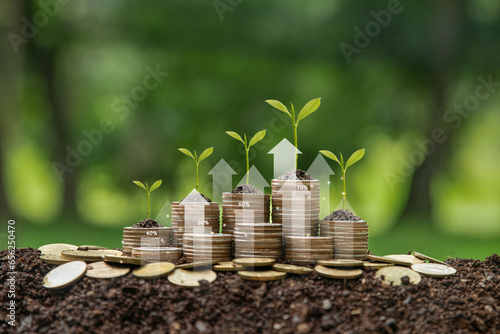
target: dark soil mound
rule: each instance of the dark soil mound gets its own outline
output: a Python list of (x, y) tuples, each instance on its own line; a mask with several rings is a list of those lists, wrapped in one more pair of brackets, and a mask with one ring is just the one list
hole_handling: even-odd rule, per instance
[(308, 174), (305, 171), (298, 169), (294, 170), (292, 170), (287, 172), (279, 177), (277, 178), (280, 180), (298, 179), (299, 180), (313, 180), (313, 178)]
[(148, 218), (148, 219), (141, 220), (139, 223), (133, 225), (132, 227), (135, 228), (150, 228), (165, 227), (153, 219)]
[(324, 218), (324, 220), (331, 221), (359, 221), (362, 219), (361, 218), (357, 216), (350, 211), (348, 210), (341, 209), (339, 210), (333, 211), (332, 213)]
[[(139, 279), (130, 273), (123, 277), (102, 280), (85, 277), (64, 290), (50, 291), (42, 287), (42, 278), (52, 267), (38, 259), (38, 252), (32, 249), (16, 250), (16, 327), (11, 327), (4, 321), (0, 322), (1, 333), (226, 333), (315, 333), (324, 332), (347, 333), (425, 333), (476, 332), (495, 333), (500, 327), (500, 266), (497, 262), (498, 256), (493, 255), (485, 261), (454, 259), (446, 261), (458, 271), (455, 275), (440, 279), (424, 277), (418, 285), (384, 286), (374, 276), (376, 271), (365, 271), (361, 278), (344, 281), (325, 278), (314, 273), (306, 276), (289, 274), (285, 280), (270, 282), (254, 282), (242, 280), (237, 273), (217, 273), (217, 280), (211, 284), (204, 282), (197, 288), (191, 289), (173, 285), (165, 278), (150, 280)], [(1, 251), (0, 276), (1, 282), (0, 303), (5, 306), (9, 301), (6, 281), (10, 270), (6, 263), (7, 251)], [(6, 306), (0, 309), (0, 319), (6, 319)]]
[(248, 184), (243, 184), (241, 185), (240, 185), (231, 191), (232, 193), (239, 194), (263, 194), (262, 192), (253, 186)]

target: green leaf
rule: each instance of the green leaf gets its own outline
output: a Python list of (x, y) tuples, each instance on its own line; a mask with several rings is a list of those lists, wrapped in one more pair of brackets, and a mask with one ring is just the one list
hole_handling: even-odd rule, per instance
[(346, 169), (357, 162), (362, 159), (365, 153), (365, 149), (361, 149), (356, 151), (351, 155), (346, 163), (346, 165), (345, 169)]
[(195, 159), (195, 158), (192, 153), (188, 150), (184, 148), (179, 148), (178, 150), (182, 152), (184, 154), (194, 159)]
[(266, 134), (266, 130), (262, 130), (262, 131), (257, 132), (252, 138), (250, 141), (249, 146), (250, 147), (254, 145), (260, 141), (264, 138)]
[(275, 100), (267, 100), (264, 102), (266, 102), (275, 108), (283, 112), (288, 114), (291, 118), (291, 114), (290, 113), (284, 104), (279, 101)]
[(244, 143), (244, 142), (240, 135), (233, 131), (226, 131), (226, 135), (227, 134), (235, 139), (240, 141), (240, 142)]
[(319, 152), (328, 158), (334, 161), (335, 161), (341, 165), (341, 163), (335, 154), (330, 151), (326, 150), (320, 150)]
[(310, 101), (303, 107), (298, 116), (297, 122), (305, 118), (311, 114), (318, 109), (321, 103), (321, 98), (317, 98)]
[(133, 183), (142, 188), (146, 190), (146, 188), (142, 182), (138, 181), (133, 181)]
[(208, 157), (213, 153), (213, 147), (211, 147), (206, 149), (205, 149), (199, 157), (198, 162), (198, 163), (202, 161)]
[(162, 180), (156, 180), (158, 181), (154, 182), (149, 191), (150, 193), (154, 191), (156, 189), (161, 186), (162, 182)]

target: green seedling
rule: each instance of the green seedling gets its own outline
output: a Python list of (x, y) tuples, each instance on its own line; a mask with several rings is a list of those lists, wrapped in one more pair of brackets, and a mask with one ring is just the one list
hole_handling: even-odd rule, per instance
[(340, 165), (342, 173), (343, 189), (342, 196), (343, 204), (343, 208), (345, 211), (347, 202), (346, 195), (346, 172), (347, 168), (351, 166), (357, 162), (362, 159), (365, 153), (365, 149), (364, 148), (354, 152), (349, 158), (344, 165), (344, 160), (342, 155), (340, 152), (340, 158), (341, 156), (340, 162), (335, 154), (327, 150), (320, 150), (320, 153), (326, 157), (336, 162)]
[(266, 130), (263, 130), (258, 132), (251, 138), (250, 142), (247, 141), (247, 137), (245, 133), (243, 139), (240, 135), (233, 131), (226, 131), (226, 134), (239, 141), (243, 144), (245, 148), (246, 158), (246, 171), (247, 169), (246, 184), (250, 183), (249, 182), (249, 151), (251, 147), (260, 141), (264, 138), (266, 134)]
[(205, 149), (199, 157), (198, 158), (197, 153), (194, 149), (193, 153), (192, 153), (188, 150), (184, 148), (179, 148), (178, 150), (182, 152), (184, 154), (190, 157), (194, 160), (196, 167), (196, 190), (199, 191), (199, 163), (208, 157), (213, 153), (213, 147), (212, 147)]
[(149, 220), (150, 216), (150, 194), (159, 187), (161, 186), (162, 182), (162, 180), (156, 180), (150, 188), (148, 184), (146, 181), (146, 185), (139, 181), (133, 181), (133, 183), (142, 188), (145, 190), (146, 190), (147, 196), (148, 211), (148, 215), (147, 217)]
[[(275, 108), (287, 114), (291, 118), (292, 122), (293, 131), (294, 139), (294, 147), (298, 150), (297, 128), (300, 121), (308, 116), (318, 109), (321, 103), (321, 98), (316, 98), (306, 103), (299, 113), (296, 118), (294, 107), (291, 102), (291, 112), (287, 109), (285, 105), (279, 101), (275, 100), (266, 100), (266, 102)], [(297, 169), (297, 162), (298, 156), (296, 153), (295, 165), (295, 169)]]

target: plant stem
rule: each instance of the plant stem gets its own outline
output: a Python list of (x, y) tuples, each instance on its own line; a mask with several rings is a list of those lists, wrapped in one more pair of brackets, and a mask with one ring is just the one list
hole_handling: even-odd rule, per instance
[(246, 180), (246, 184), (249, 184), (249, 148), (245, 148), (246, 150), (246, 167), (247, 171)]
[(147, 192), (147, 196), (148, 208), (148, 217), (147, 217), (149, 220), (150, 216), (150, 194), (151, 193)]
[(196, 190), (199, 191), (199, 167), (198, 169), (199, 165), (197, 162), (196, 167)]
[(346, 207), (346, 176), (345, 178), (346, 173), (345, 169), (342, 169), (343, 186), (343, 208), (345, 211)]
[(297, 169), (297, 164), (298, 156), (297, 152), (298, 150), (297, 129), (297, 125), (294, 121), (293, 127), (294, 137), (294, 145), (296, 150), (295, 151), (295, 169)]

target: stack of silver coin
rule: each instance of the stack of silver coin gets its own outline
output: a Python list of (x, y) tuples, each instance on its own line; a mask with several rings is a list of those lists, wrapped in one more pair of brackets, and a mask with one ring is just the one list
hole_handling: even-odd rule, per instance
[(334, 243), (334, 257), (340, 259), (364, 259), (368, 251), (368, 235), (369, 227), (366, 221), (338, 221), (320, 220), (321, 236), (329, 236), (333, 237)]

